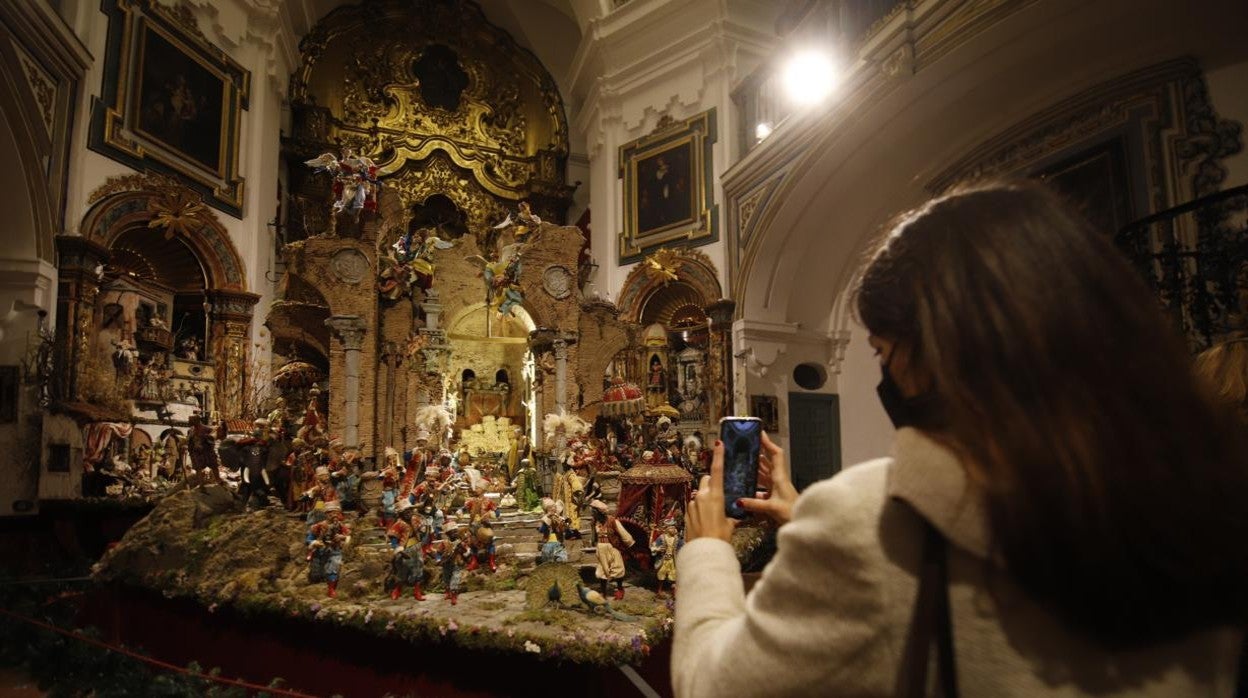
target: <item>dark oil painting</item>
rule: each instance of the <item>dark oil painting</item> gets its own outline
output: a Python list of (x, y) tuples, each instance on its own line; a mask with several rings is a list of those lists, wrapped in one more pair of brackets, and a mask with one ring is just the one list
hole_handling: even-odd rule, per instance
[(139, 69), (138, 104), (138, 129), (188, 159), (216, 173), (221, 167), (222, 122), (225, 93), (224, 81), (157, 32), (148, 28), (143, 34), (142, 64)]
[(675, 224), (693, 220), (696, 216), (694, 208), (692, 141), (685, 141), (673, 147), (640, 159), (637, 163), (637, 237), (641, 238), (648, 234)]
[(1111, 237), (1132, 219), (1132, 184), (1127, 175), (1126, 149), (1122, 139), (1116, 138), (1081, 152), (1042, 169), (1034, 174), (1061, 194), (1081, 211), (1099, 232)]

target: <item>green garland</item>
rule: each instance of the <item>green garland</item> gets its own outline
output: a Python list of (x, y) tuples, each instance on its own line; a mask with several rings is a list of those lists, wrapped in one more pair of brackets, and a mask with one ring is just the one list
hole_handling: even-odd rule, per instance
[[(92, 696), (100, 698), (147, 696), (155, 698), (245, 698), (250, 695), (244, 687), (222, 685), (205, 677), (219, 675), (219, 668), (205, 672), (194, 661), (186, 667), (189, 675), (160, 671), (137, 659), (7, 617), (0, 619), (0, 666), (15, 667), (32, 678), (38, 688), (52, 696)], [(67, 601), (76, 596), (75, 589), (64, 585), (25, 586), (9, 582), (0, 587), (0, 607), (63, 629), (75, 629), (74, 619), (75, 607)], [(99, 632), (92, 628), (75, 630), (86, 636), (100, 640)], [(271, 688), (282, 688), (284, 680), (276, 677), (267, 685)], [(261, 692), (253, 695), (266, 698), (271, 694)]]

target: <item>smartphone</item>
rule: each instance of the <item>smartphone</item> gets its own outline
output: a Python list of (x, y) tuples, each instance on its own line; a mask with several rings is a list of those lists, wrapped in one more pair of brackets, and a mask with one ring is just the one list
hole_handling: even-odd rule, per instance
[(726, 417), (720, 420), (720, 436), (724, 449), (724, 483), (725, 513), (729, 518), (744, 519), (748, 512), (737, 504), (738, 498), (752, 498), (756, 496), (759, 456), (761, 448), (762, 421), (756, 417)]

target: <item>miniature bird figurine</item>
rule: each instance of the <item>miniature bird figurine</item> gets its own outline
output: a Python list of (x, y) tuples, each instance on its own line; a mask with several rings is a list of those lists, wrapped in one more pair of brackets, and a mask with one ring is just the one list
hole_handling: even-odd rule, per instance
[(620, 613), (614, 610), (602, 594), (597, 591), (591, 589), (578, 581), (577, 584), (577, 592), (583, 604), (588, 608), (590, 612), (596, 614), (601, 611), (617, 620), (628, 621), (635, 620), (634, 616)]

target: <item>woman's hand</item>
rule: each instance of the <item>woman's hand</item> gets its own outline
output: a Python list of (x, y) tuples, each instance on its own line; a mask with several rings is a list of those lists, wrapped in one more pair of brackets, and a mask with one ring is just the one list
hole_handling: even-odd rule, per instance
[[(750, 512), (767, 516), (780, 525), (787, 523), (792, 517), (792, 509), (798, 494), (792, 482), (784, 451), (773, 443), (764, 432), (762, 438), (763, 452), (760, 456), (759, 473), (759, 485), (768, 489), (769, 493), (762, 498), (744, 498), (739, 501), (740, 506)], [(722, 465), (721, 468), (721, 486), (720, 491), (722, 499)]]
[(737, 521), (726, 516), (723, 487), (724, 451), (722, 442), (717, 441), (714, 447), (710, 475), (702, 477), (697, 493), (687, 508), (685, 516), (685, 540), (690, 541), (702, 537), (717, 538), (729, 542)]

